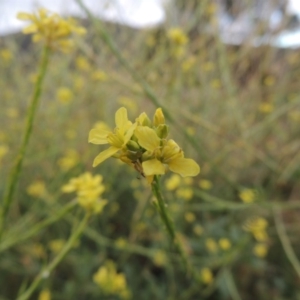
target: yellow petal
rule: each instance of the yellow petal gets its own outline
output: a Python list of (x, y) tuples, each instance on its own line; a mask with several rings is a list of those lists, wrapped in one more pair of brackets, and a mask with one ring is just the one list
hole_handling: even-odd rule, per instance
[(154, 116), (153, 123), (155, 127), (156, 125), (156, 127), (160, 125), (161, 124), (165, 124), (165, 119), (161, 108), (158, 108), (155, 113)]
[(17, 19), (26, 21), (27, 20), (31, 20), (33, 19), (33, 15), (28, 13), (22, 12), (21, 12), (17, 14)]
[(120, 110), (119, 108), (115, 114), (115, 123), (118, 128), (122, 129), (127, 126), (128, 122), (127, 109), (125, 107), (121, 107)]
[(156, 131), (151, 128), (143, 126), (138, 126), (135, 131), (135, 135), (137, 138), (140, 145), (140, 146), (149, 151), (153, 151), (160, 146), (160, 138), (158, 137)]
[(168, 162), (168, 165), (171, 171), (172, 171), (179, 174), (184, 177), (190, 176), (194, 176), (198, 175), (200, 171), (200, 167), (199, 166), (195, 161), (191, 159), (181, 158), (176, 158), (178, 159), (171, 160), (169, 164)]
[(113, 146), (103, 151), (94, 159), (93, 166), (94, 167), (98, 165), (108, 158), (112, 156), (117, 152), (119, 151), (119, 148), (113, 147)]
[(153, 160), (149, 160), (142, 163), (143, 171), (146, 176), (156, 175), (160, 175), (165, 174), (165, 168), (163, 164), (159, 161), (156, 159), (151, 159)]
[(136, 129), (137, 124), (135, 123), (133, 124), (132, 124), (130, 128), (127, 131), (124, 137), (124, 145), (127, 144), (127, 143), (131, 138), (133, 134), (135, 129)]
[(108, 143), (107, 139), (107, 135), (110, 133), (109, 131), (104, 129), (100, 129), (94, 128), (89, 133), (88, 143), (89, 142), (95, 144), (106, 144)]
[(32, 24), (28, 26), (23, 29), (22, 31), (24, 34), (28, 34), (33, 33), (38, 31), (38, 28), (36, 24)]

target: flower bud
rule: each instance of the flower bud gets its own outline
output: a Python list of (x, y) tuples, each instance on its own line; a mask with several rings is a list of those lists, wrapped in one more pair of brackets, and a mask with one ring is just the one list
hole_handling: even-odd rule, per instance
[(164, 124), (160, 124), (156, 129), (156, 132), (159, 138), (164, 139), (168, 136), (169, 132), (169, 128), (168, 126)]

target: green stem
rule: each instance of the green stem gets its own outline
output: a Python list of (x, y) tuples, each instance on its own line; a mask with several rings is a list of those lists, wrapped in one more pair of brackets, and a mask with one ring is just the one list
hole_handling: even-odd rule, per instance
[(41, 95), (42, 85), (47, 69), (48, 64), (49, 60), (50, 50), (47, 46), (45, 46), (42, 54), (41, 61), (39, 66), (38, 75), (34, 90), (27, 113), (25, 129), (23, 135), (21, 145), (16, 158), (13, 165), (4, 194), (4, 196), (0, 211), (0, 240), (4, 229), (4, 225), (8, 211), (11, 205), (12, 201), (13, 194), (16, 187), (17, 181), (21, 171), (23, 161), (28, 144), (31, 134), (36, 111), (39, 101)]
[(9, 232), (4, 236), (2, 241), (0, 245), (0, 253), (17, 244), (28, 239), (33, 236), (37, 234), (43, 229), (57, 221), (63, 217), (72, 209), (77, 205), (77, 201), (73, 201), (64, 206), (63, 208), (58, 211), (52, 212), (50, 217), (44, 220), (43, 220), (36, 224), (31, 228), (30, 228), (23, 233), (22, 234), (18, 233), (16, 239), (15, 237), (5, 239), (6, 235), (10, 237), (10, 233)]
[(276, 229), (281, 243), (283, 247), (285, 253), (288, 259), (293, 267), (299, 278), (300, 278), (300, 263), (294, 251), (288, 236), (286, 232), (284, 224), (282, 220), (281, 215), (279, 210), (274, 208), (273, 210), (273, 214), (275, 222)]
[(157, 200), (158, 207), (157, 205), (156, 207), (160, 215), (162, 221), (166, 227), (168, 234), (170, 237), (171, 241), (174, 245), (179, 253), (182, 259), (185, 268), (189, 273), (192, 272), (193, 274), (193, 270), (187, 258), (186, 254), (182, 248), (180, 242), (177, 237), (173, 222), (167, 211), (165, 202), (164, 201), (161, 192), (158, 176), (155, 176), (153, 181), (152, 184), (152, 191)]
[(67, 242), (63, 248), (58, 254), (45, 268), (41, 270), (27, 290), (18, 297), (17, 300), (25, 300), (30, 298), (30, 297), (39, 285), (43, 279), (47, 278), (50, 274), (63, 259), (72, 248), (82, 233), (86, 226), (88, 222), (90, 215), (89, 213), (86, 213), (84, 218), (83, 219), (72, 233)]

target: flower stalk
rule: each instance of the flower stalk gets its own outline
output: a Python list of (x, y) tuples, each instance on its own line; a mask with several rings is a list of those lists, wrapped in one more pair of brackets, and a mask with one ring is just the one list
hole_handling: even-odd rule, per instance
[(159, 180), (159, 176), (154, 176), (154, 178), (152, 182), (152, 191), (157, 200), (157, 204), (156, 207), (158, 211), (162, 221), (166, 228), (169, 236), (173, 245), (174, 245), (176, 249), (179, 253), (181, 257), (184, 266), (188, 273), (189, 273), (193, 272), (192, 268), (189, 262), (186, 254), (183, 249), (175, 231), (174, 224), (166, 208), (166, 204), (162, 196)]
[(25, 128), (22, 139), (21, 145), (16, 158), (12, 167), (8, 181), (6, 187), (2, 204), (0, 210), (0, 240), (4, 229), (6, 217), (9, 209), (12, 203), (13, 196), (16, 186), (22, 167), (23, 161), (26, 151), (30, 137), (32, 132), (33, 124), (40, 98), (42, 90), (42, 85), (46, 74), (49, 61), (50, 53), (50, 48), (45, 45), (42, 55), (38, 71), (37, 81), (36, 81), (33, 94), (31, 99), (27, 113), (26, 120)]

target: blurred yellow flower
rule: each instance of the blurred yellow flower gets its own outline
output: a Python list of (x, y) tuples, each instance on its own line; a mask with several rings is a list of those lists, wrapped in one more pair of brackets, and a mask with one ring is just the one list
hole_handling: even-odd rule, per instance
[(189, 40), (187, 36), (183, 31), (181, 28), (171, 28), (167, 33), (167, 35), (170, 41), (174, 44), (179, 46), (183, 46), (187, 44)]
[(165, 186), (167, 190), (172, 191), (179, 187), (181, 183), (182, 179), (178, 174), (172, 174), (165, 182)]
[(244, 230), (250, 232), (256, 240), (260, 242), (264, 242), (268, 240), (268, 235), (266, 230), (268, 225), (268, 223), (266, 219), (259, 217), (255, 217), (246, 221), (246, 222), (243, 227)]
[(71, 102), (73, 98), (73, 93), (69, 88), (65, 87), (60, 87), (57, 91), (56, 95), (58, 100), (62, 103), (65, 104), (67, 104)]
[(90, 71), (91, 67), (89, 62), (88, 61), (85, 56), (79, 55), (81, 56), (77, 56), (75, 60), (75, 64), (78, 70), (85, 71)]
[(46, 186), (44, 181), (40, 180), (37, 180), (33, 182), (27, 187), (27, 194), (34, 197), (41, 197), (45, 195), (46, 193)]
[(217, 242), (213, 239), (211, 238), (207, 238), (205, 241), (205, 245), (207, 250), (212, 253), (216, 253), (218, 250), (218, 246)]
[(128, 243), (126, 239), (121, 237), (119, 238), (115, 241), (115, 245), (120, 249), (122, 249), (126, 247)]
[(199, 184), (198, 182), (200, 188), (204, 190), (210, 190), (212, 187), (212, 182), (208, 180), (204, 179), (199, 180)]
[(180, 188), (176, 190), (176, 196), (179, 198), (181, 198), (188, 201), (189, 200), (191, 200), (194, 194), (193, 189), (189, 187), (182, 187), (184, 188)]
[(231, 247), (231, 243), (229, 239), (225, 238), (221, 238), (219, 241), (219, 245), (222, 250), (229, 250)]
[(263, 258), (267, 255), (268, 251), (268, 246), (266, 244), (262, 243), (259, 243), (255, 245), (253, 249), (253, 253), (258, 257)]
[(201, 268), (200, 275), (201, 279), (203, 283), (208, 284), (210, 284), (213, 280), (213, 275), (212, 271), (208, 268), (203, 268), (202, 270)]
[(66, 242), (64, 239), (53, 239), (55, 240), (51, 240), (48, 245), (49, 249), (55, 254), (59, 253), (62, 249), (64, 246)]
[(84, 77), (80, 76), (79, 77), (78, 75), (74, 77), (73, 80), (73, 87), (75, 91), (81, 91), (83, 88), (85, 84), (85, 80)]
[(160, 267), (164, 266), (167, 262), (167, 256), (165, 252), (161, 250), (157, 250), (154, 255), (153, 260), (153, 261), (155, 265)]
[(43, 289), (40, 293), (38, 299), (39, 300), (51, 300), (51, 293), (49, 289)]
[(7, 63), (11, 62), (12, 58), (13, 60), (13, 55), (11, 50), (7, 49), (1, 49), (0, 52), (0, 56), (1, 60)]
[(76, 166), (79, 162), (80, 161), (80, 157), (78, 153), (75, 150), (71, 149), (67, 149), (63, 157), (58, 160), (58, 164), (61, 170), (65, 172), (71, 169)]
[(220, 80), (216, 78), (217, 79), (213, 79), (210, 83), (210, 86), (214, 89), (220, 89), (222, 85)]
[(183, 72), (187, 72), (193, 68), (195, 66), (196, 62), (196, 57), (194, 56), (192, 56), (188, 58), (182, 62), (181, 67), (183, 71)]
[(263, 84), (266, 86), (272, 86), (274, 85), (276, 81), (274, 77), (272, 76), (268, 76), (263, 80)]
[(32, 14), (23, 12), (18, 13), (17, 17), (18, 19), (31, 22), (30, 25), (23, 29), (23, 34), (33, 34), (33, 41), (38, 42), (42, 41), (47, 46), (53, 49), (58, 49), (64, 52), (69, 52), (73, 46), (73, 42), (70, 35), (74, 34), (82, 35), (86, 33), (86, 30), (82, 27), (77, 25), (75, 20), (71, 18), (66, 20), (61, 18), (58, 14), (54, 13), (50, 13), (47, 9), (40, 8), (36, 14)]
[(184, 215), (185, 220), (189, 223), (191, 223), (195, 221), (196, 219), (196, 215), (194, 213), (190, 212), (186, 212)]
[(77, 192), (78, 201), (79, 205), (88, 211), (96, 214), (101, 213), (104, 207), (108, 202), (99, 197), (103, 194), (105, 188), (102, 182), (103, 178), (100, 174), (93, 177), (90, 173), (87, 172), (76, 178), (72, 178), (69, 183), (63, 186), (62, 189), (63, 192), (68, 193)]
[(104, 266), (100, 267), (93, 277), (93, 281), (100, 287), (102, 292), (108, 295), (117, 295), (121, 297), (123, 299), (128, 299), (132, 296), (127, 286), (125, 275), (122, 273), (117, 273), (116, 267), (113, 261), (109, 260), (107, 260)]
[(123, 106), (127, 108), (127, 109), (133, 113), (136, 113), (138, 108), (136, 101), (128, 97), (123, 96), (118, 98), (118, 103)]
[(262, 113), (266, 114), (271, 113), (274, 109), (274, 105), (272, 103), (264, 102), (265, 103), (261, 103), (259, 106), (259, 111)]
[(243, 189), (239, 194), (240, 199), (245, 203), (250, 203), (254, 202), (256, 197), (256, 193), (255, 190), (251, 189)]
[(193, 227), (193, 231), (197, 236), (201, 236), (203, 234), (204, 230), (202, 226), (198, 224)]
[(91, 78), (91, 79), (95, 81), (99, 81), (102, 82), (107, 81), (108, 77), (106, 73), (104, 71), (98, 70), (93, 72), (92, 71)]

